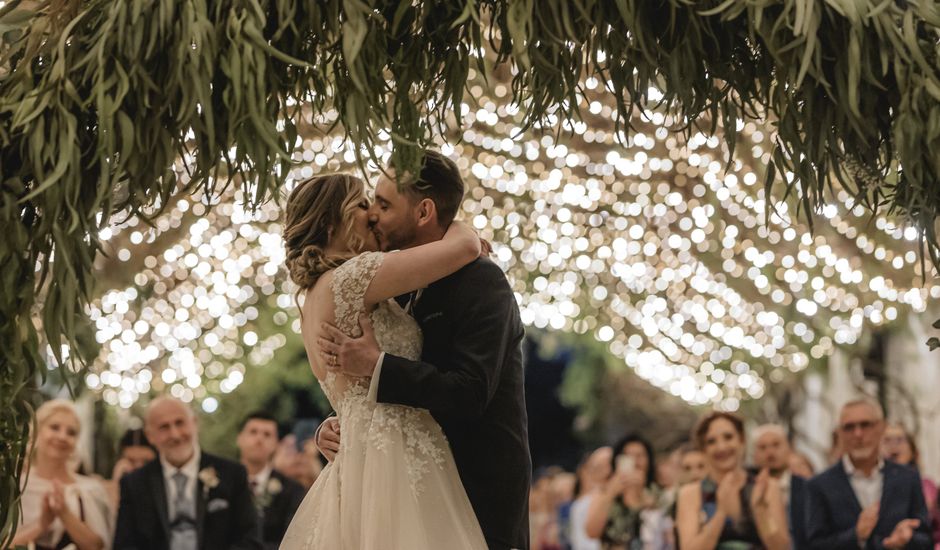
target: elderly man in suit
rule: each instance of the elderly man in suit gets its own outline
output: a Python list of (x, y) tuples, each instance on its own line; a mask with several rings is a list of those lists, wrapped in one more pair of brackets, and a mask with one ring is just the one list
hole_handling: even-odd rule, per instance
[(260, 521), (263, 547), (267, 550), (277, 550), (284, 535), (306, 492), (302, 486), (273, 468), (272, 459), (278, 445), (278, 426), (275, 418), (267, 413), (259, 411), (249, 414), (243, 422), (237, 438), (241, 464), (245, 466), (248, 473), (249, 484)]
[(805, 509), (807, 480), (791, 472), (789, 467), (792, 451), (785, 429), (781, 425), (767, 424), (758, 427), (754, 432), (753, 443), (753, 456), (755, 466), (761, 469), (767, 469), (773, 477), (779, 481), (784, 499), (791, 538), (793, 548), (800, 549), (806, 548)]
[(249, 490), (245, 468), (239, 464), (202, 452), (198, 444), (198, 425), (191, 409), (176, 399), (161, 397), (152, 401), (145, 418), (145, 432), (149, 441), (157, 448), (158, 458), (121, 479), (121, 496), (114, 545), (114, 549), (161, 550), (198, 550), (261, 549), (257, 519)]
[(808, 501), (806, 518), (809, 548), (821, 550), (896, 549), (929, 550), (932, 545), (927, 524), (927, 513), (919, 475), (912, 469), (882, 460), (880, 453), (880, 445), (885, 428), (884, 414), (880, 404), (860, 398), (843, 405), (839, 419), (840, 440), (844, 453), (842, 459), (829, 469), (810, 480), (807, 487)]

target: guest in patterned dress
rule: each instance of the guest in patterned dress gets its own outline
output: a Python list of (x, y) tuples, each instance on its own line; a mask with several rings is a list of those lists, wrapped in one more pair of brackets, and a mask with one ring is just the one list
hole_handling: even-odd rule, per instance
[(615, 454), (612, 460), (612, 474), (601, 491), (592, 499), (588, 512), (585, 530), (589, 537), (599, 539), (604, 550), (660, 550), (672, 548), (669, 539), (671, 524), (665, 511), (658, 507), (660, 488), (655, 484), (652, 463), (653, 454), (651, 444), (637, 435), (627, 435), (614, 446)]

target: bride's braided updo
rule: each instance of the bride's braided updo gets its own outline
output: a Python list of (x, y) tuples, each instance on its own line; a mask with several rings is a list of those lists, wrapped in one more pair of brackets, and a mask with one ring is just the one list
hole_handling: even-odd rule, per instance
[[(364, 243), (354, 230), (355, 212), (364, 197), (364, 183), (359, 178), (344, 174), (329, 174), (312, 177), (297, 184), (290, 194), (287, 202), (284, 235), (286, 254), (286, 263), (291, 279), (302, 291), (314, 286), (320, 276), (362, 251)], [(345, 252), (328, 254), (327, 250), (333, 238), (345, 239), (345, 243), (332, 247)]]

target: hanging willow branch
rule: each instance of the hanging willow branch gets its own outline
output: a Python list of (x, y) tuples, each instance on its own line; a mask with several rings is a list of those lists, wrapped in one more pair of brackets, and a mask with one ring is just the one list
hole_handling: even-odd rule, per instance
[[(12, 535), (19, 476), (27, 440), (30, 391), (45, 366), (32, 313), (41, 311), (43, 336), (60, 365), (65, 361), (59, 344), (70, 344), (70, 360), (82, 362), (92, 355), (79, 342), (100, 228), (115, 212), (150, 217), (175, 194), (200, 189), (214, 197), (238, 181), (254, 205), (274, 195), (289, 171), (299, 115), (332, 112), (366, 159), (384, 131), (398, 144), (393, 154), (397, 166), (416, 166), (420, 147), (446, 126), (458, 127), (470, 66), (484, 70), (487, 56), (514, 69), (513, 93), (529, 125), (576, 117), (580, 82), (591, 75), (606, 84), (621, 128), (628, 131), (635, 105), (644, 105), (651, 86), (663, 91), (662, 101), (692, 127), (722, 124), (726, 139), (733, 140), (738, 119), (766, 118), (776, 125), (777, 140), (765, 185), (797, 195), (807, 216), (823, 203), (829, 183), (836, 178), (864, 204), (906, 218), (922, 231), (931, 259), (940, 264), (936, 231), (940, 201), (940, 8), (932, 0), (721, 0), (451, 0), (52, 0), (29, 2), (12, 0), (0, 12), (0, 214), (5, 239), (0, 240), (0, 482), (0, 540)], [(192, 171), (180, 177), (171, 167), (181, 157)]]

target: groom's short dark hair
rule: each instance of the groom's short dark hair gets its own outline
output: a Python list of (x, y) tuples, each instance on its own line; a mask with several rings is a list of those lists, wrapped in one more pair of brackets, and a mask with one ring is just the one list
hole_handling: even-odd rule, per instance
[(438, 151), (426, 150), (422, 162), (422, 167), (417, 180), (405, 187), (410, 195), (420, 200), (427, 198), (431, 199), (436, 206), (438, 221), (442, 227), (447, 227), (454, 219), (462, 201), (465, 190), (465, 185), (459, 170), (455, 162)]

